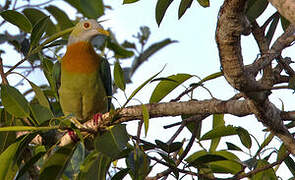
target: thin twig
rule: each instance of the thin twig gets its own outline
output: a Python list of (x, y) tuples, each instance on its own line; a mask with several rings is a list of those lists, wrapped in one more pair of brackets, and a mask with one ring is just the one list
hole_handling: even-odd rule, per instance
[(9, 84), (7, 80), (6, 75), (4, 72), (3, 67), (3, 62), (1, 56), (0, 58), (0, 73), (2, 81), (2, 84), (8, 85)]

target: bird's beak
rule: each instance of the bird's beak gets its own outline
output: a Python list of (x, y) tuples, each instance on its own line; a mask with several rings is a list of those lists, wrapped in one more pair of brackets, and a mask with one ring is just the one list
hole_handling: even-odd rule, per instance
[(100, 34), (104, 35), (109, 36), (110, 34), (108, 31), (101, 28), (97, 28), (97, 30)]

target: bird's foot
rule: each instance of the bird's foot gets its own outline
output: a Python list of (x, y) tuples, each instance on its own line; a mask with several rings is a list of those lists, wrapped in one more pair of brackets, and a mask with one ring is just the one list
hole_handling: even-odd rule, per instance
[(96, 127), (99, 123), (100, 122), (102, 121), (102, 113), (97, 113), (93, 115), (93, 125), (96, 125)]
[(68, 129), (67, 131), (69, 136), (70, 136), (71, 140), (76, 143), (77, 141), (78, 143), (79, 139), (78, 137), (72, 129)]

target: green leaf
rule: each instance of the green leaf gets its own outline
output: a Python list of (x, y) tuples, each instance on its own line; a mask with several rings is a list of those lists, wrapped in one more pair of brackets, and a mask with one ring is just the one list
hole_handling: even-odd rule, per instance
[(192, 75), (188, 74), (175, 74), (177, 75), (173, 75), (166, 78), (171, 80), (163, 80), (157, 85), (152, 94), (150, 99), (150, 103), (156, 103), (160, 101), (166, 96), (173, 90), (185, 81), (192, 77)]
[(121, 180), (129, 173), (130, 169), (131, 168), (124, 168), (126, 169), (122, 169), (111, 178), (111, 180)]
[(266, 0), (249, 0), (247, 6), (246, 10), (246, 14), (248, 18), (250, 21), (251, 22), (252, 22), (262, 14), (268, 5), (269, 2)]
[[(192, 134), (195, 130), (197, 132), (195, 132), (196, 134), (196, 139), (200, 139), (201, 130), (202, 128), (202, 121), (194, 121), (186, 123), (186, 127)], [(191, 117), (193, 115), (181, 115), (182, 120), (184, 120)]]
[(169, 145), (168, 144), (163, 142), (159, 140), (155, 140), (155, 142), (159, 148), (168, 153), (171, 153), (176, 151), (180, 149), (181, 149), (181, 148), (183, 144), (180, 142), (175, 142)]
[(95, 147), (95, 149), (99, 152), (101, 152), (113, 158), (115, 157), (126, 148), (127, 143), (129, 139), (128, 134), (126, 130), (126, 125), (124, 125), (120, 124), (122, 125), (117, 125), (113, 127), (109, 130), (101, 135), (102, 136), (97, 136), (94, 141)]
[(234, 144), (229, 142), (226, 142), (227, 146), (227, 149), (230, 150), (242, 151), (243, 150)]
[(33, 133), (26, 135), (20, 140), (10, 145), (0, 156), (0, 179), (14, 179), (15, 176), (19, 169), (18, 164), (18, 162), (22, 156), (23, 151), (31, 140), (36, 136), (36, 133)]
[(126, 86), (124, 75), (124, 73), (120, 65), (120, 63), (118, 60), (115, 62), (114, 69), (114, 82), (118, 88), (119, 88), (123, 91), (125, 90)]
[(123, 4), (127, 4), (134, 3), (140, 0), (124, 0), (123, 3)]
[(41, 38), (43, 34), (46, 30), (48, 24), (49, 18), (49, 16), (47, 16), (41, 19), (34, 25), (31, 35), (30, 40), (31, 42), (30, 47), (31, 49), (38, 45)]
[(144, 123), (145, 131), (145, 136), (147, 136), (147, 134), (149, 126), (149, 113), (147, 108), (143, 103), (142, 106), (142, 111)]
[(157, 73), (151, 77), (143, 83), (133, 91), (123, 106), (124, 108), (128, 103), (141, 89), (148, 83), (152, 80), (163, 71), (164, 68), (162, 69)]
[(6, 111), (13, 115), (17, 117), (24, 118), (28, 117), (30, 114), (30, 107), (27, 101), (23, 95), (15, 88), (8, 85), (1, 84), (1, 95), (2, 103)]
[(260, 150), (267, 146), (271, 141), (273, 139), (274, 135), (273, 133), (270, 133), (267, 137), (263, 142), (259, 148)]
[(46, 7), (45, 8), (49, 13), (53, 15), (53, 16), (56, 20), (58, 23), (59, 28), (60, 26), (60, 30), (64, 30), (68, 28), (73, 27), (74, 25), (65, 12), (57, 7), (52, 5)]
[(288, 86), (289, 88), (294, 90), (295, 92), (295, 76), (294, 75), (290, 75), (292, 76), (289, 78)]
[(234, 175), (241, 171), (242, 169), (242, 165), (237, 162), (229, 160), (220, 160), (222, 161), (217, 161), (211, 162), (210, 161), (209, 166), (212, 171), (212, 172), (217, 173), (230, 173)]
[[(47, 15), (41, 11), (37, 9), (31, 8), (27, 8), (23, 10), (24, 15), (28, 18), (33, 26), (42, 18), (45, 18)], [(48, 26), (46, 30), (46, 32), (48, 35), (52, 35), (57, 32), (57, 29), (53, 22), (49, 19), (48, 22)]]
[(49, 109), (50, 109), (50, 105), (48, 100), (39, 86), (38, 86), (32, 82), (30, 81), (28, 81), (30, 84), (35, 93), (35, 97), (36, 97), (40, 105), (41, 105)]
[(22, 30), (28, 33), (30, 33), (32, 29), (32, 26), (29, 20), (22, 14), (16, 11), (12, 10), (7, 10), (0, 13), (1, 17), (12, 24), (16, 25), (18, 27)]
[(214, 129), (206, 133), (202, 136), (200, 140), (206, 140), (210, 139), (217, 138), (225, 136), (236, 135), (237, 133), (236, 128), (237, 130), (237, 128), (230, 125), (228, 126), (221, 126)]
[(37, 104), (32, 104), (31, 106), (32, 114), (35, 119), (38, 123), (39, 124), (41, 124), (46, 121), (49, 120), (54, 117), (51, 111), (47, 108), (41, 105)]
[(145, 178), (149, 172), (150, 170), (149, 166), (150, 164), (150, 160), (146, 154), (141, 150), (138, 148), (137, 148), (131, 152), (126, 160), (126, 164), (129, 169), (130, 167), (130, 174), (132, 178), (132, 179), (136, 179), (140, 180)]
[(267, 33), (266, 35), (266, 39), (267, 39), (269, 46), (270, 44), (272, 39), (278, 24), (280, 17), (281, 16), (277, 13), (273, 18)]
[(281, 25), (284, 31), (287, 29), (290, 24), (290, 23), (286, 18), (281, 15), (280, 14)]
[[(6, 132), (0, 132), (0, 153), (1, 153), (11, 144), (15, 142), (16, 138), (16, 134), (17, 133), (8, 131)], [(3, 126), (14, 126), (15, 124), (15, 120), (13, 116), (7, 112), (4, 108), (0, 108), (0, 124)]]
[[(253, 175), (251, 179), (252, 180), (277, 180), (277, 177), (273, 169), (274, 168), (270, 168), (263, 171), (259, 172), (258, 173)], [(265, 166), (270, 164), (265, 160), (258, 160), (257, 163), (257, 165), (255, 169), (264, 167)]]
[(134, 52), (130, 50), (128, 50), (119, 45), (118, 43), (114, 42), (113, 42), (109, 40), (107, 43), (107, 47), (112, 50), (114, 51), (115, 55), (116, 58), (119, 59), (123, 59), (132, 57), (134, 54)]
[(101, 0), (80, 0), (80, 5), (82, 9), (83, 13), (83, 15), (89, 18), (96, 19), (103, 15), (104, 13), (104, 8), (103, 1)]
[(41, 167), (39, 179), (45, 179), (43, 180), (50, 179), (60, 179), (68, 163), (71, 158), (76, 147), (77, 146), (73, 143), (72, 143), (62, 147), (61, 147), (49, 157), (42, 167)]
[(174, 0), (158, 0), (156, 6), (156, 13), (155, 18), (156, 16), (156, 21), (158, 25), (159, 26), (165, 14), (167, 9), (173, 1)]
[[(224, 115), (225, 114), (214, 114), (213, 117), (213, 125), (212, 129), (214, 129), (221, 126), (223, 127), (225, 126)], [(209, 150), (210, 152), (214, 152), (216, 149), (220, 141), (220, 136), (219, 138), (215, 138), (211, 140), (210, 148)]]
[(105, 180), (106, 178), (106, 176), (110, 165), (112, 161), (112, 159), (108, 156), (102, 153), (96, 151), (92, 151), (86, 158), (83, 163), (80, 167), (80, 172), (77, 179), (82, 180), (94, 179)]
[(10, 126), (6, 127), (0, 127), (0, 132), (7, 131), (38, 131), (49, 130), (61, 128), (58, 126), (51, 126), (45, 127), (47, 126), (42, 127), (28, 126)]
[(252, 145), (252, 141), (250, 136), (247, 130), (241, 127), (238, 127), (237, 130), (238, 135), (242, 143), (246, 148), (250, 149)]
[(185, 160), (190, 164), (187, 166), (201, 167), (203, 163), (204, 164), (216, 161), (226, 160), (226, 158), (222, 156), (218, 155), (210, 154), (204, 151), (205, 152), (200, 151), (195, 153), (194, 153)]
[(212, 80), (219, 77), (223, 76), (223, 73), (221, 72), (216, 72), (218, 73), (214, 73), (204, 78), (197, 83), (194, 83), (189, 86), (199, 86), (203, 83), (207, 81)]
[(292, 174), (294, 177), (295, 175), (295, 164), (294, 160), (290, 157), (290, 154), (284, 161), (284, 162)]
[(80, 4), (80, 0), (73, 0), (75, 1), (71, 0), (63, 0), (68, 3), (73, 7), (76, 8), (78, 12), (83, 13), (83, 11)]
[(190, 8), (193, 1), (194, 0), (182, 0), (179, 6), (178, 13), (178, 18), (180, 19), (184, 14), (188, 8)]
[(175, 162), (166, 154), (161, 153), (157, 153), (171, 166), (176, 166)]
[(210, 6), (210, 1), (208, 0), (197, 0), (200, 5), (205, 8)]

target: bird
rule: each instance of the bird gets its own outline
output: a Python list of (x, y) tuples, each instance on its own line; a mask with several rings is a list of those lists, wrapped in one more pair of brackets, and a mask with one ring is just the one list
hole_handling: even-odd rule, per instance
[(93, 19), (83, 20), (76, 24), (73, 30), (69, 36), (65, 55), (61, 58), (61, 73), (60, 86), (58, 91), (59, 93), (59, 99), (62, 110), (65, 116), (72, 115), (80, 122), (84, 122), (98, 116), (95, 115), (107, 112), (110, 108), (111, 99), (110, 98), (112, 91), (110, 68), (108, 61), (104, 58), (97, 54), (91, 43), (91, 40), (98, 35), (102, 35), (109, 36), (109, 32), (102, 27), (97, 21)]

